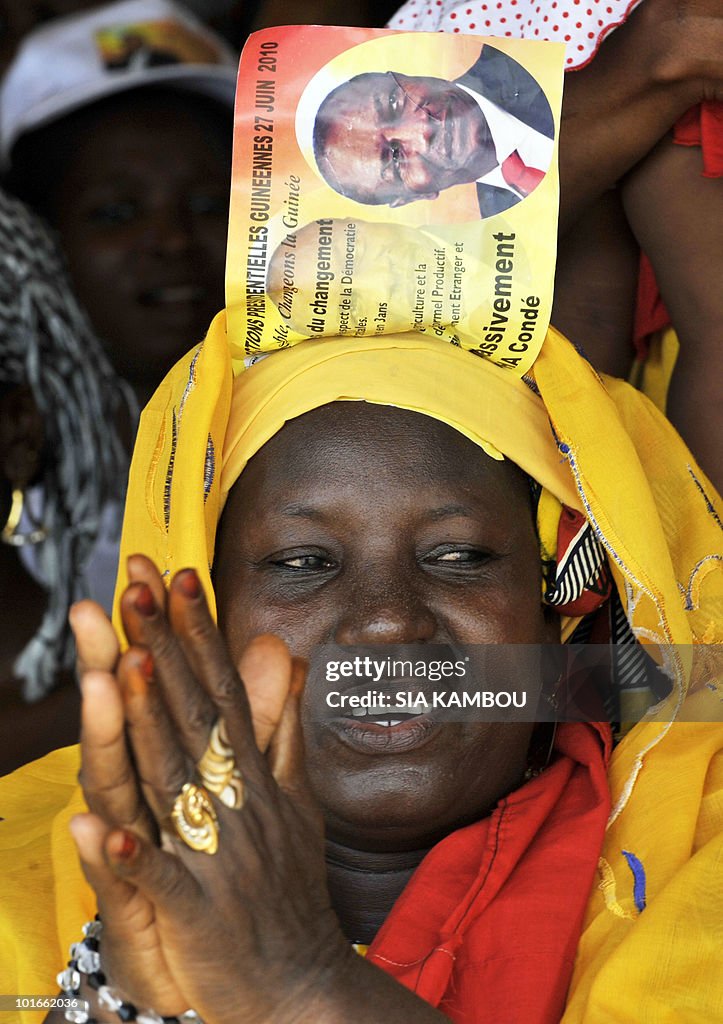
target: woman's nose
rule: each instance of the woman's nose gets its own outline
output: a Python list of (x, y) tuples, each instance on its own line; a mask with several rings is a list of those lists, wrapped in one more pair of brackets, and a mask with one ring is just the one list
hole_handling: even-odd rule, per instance
[(147, 248), (158, 254), (166, 256), (174, 256), (182, 254), (193, 247), (194, 241), (188, 211), (179, 204), (172, 203), (160, 204), (149, 213), (144, 236)]
[(419, 593), (408, 581), (398, 578), (393, 581), (379, 577), (371, 580), (367, 577), (366, 581), (351, 584), (335, 632), (334, 641), (341, 644), (384, 643), (411, 643), (430, 642), (436, 638), (437, 622), (434, 613)]

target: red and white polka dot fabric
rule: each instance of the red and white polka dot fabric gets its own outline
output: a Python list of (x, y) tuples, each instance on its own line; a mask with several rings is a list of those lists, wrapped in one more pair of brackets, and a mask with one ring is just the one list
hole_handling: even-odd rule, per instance
[(467, 0), (461, 3), (456, 0), (408, 0), (387, 23), (389, 28), (408, 31), (434, 31), (455, 32), (502, 37), (546, 40), (566, 43), (566, 71), (580, 68), (590, 61), (607, 34), (623, 23), (641, 0), (484, 0)]

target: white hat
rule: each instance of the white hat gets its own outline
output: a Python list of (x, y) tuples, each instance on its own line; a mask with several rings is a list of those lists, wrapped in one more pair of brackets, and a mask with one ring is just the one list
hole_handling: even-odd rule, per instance
[(238, 60), (223, 40), (172, 0), (123, 0), (52, 21), (31, 32), (23, 42), (0, 87), (0, 158), (7, 167), (12, 147), (21, 135), (58, 119), (101, 98), (141, 86), (167, 85), (207, 95), (233, 107)]

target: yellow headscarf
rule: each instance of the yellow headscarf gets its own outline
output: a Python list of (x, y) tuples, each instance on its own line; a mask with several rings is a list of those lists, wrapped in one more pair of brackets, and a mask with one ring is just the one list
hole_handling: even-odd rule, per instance
[[(173, 368), (143, 413), (130, 479), (121, 552), (144, 551), (169, 575), (189, 563), (199, 568), (213, 607), (210, 577), (216, 527), (229, 490), (250, 458), (291, 419), (327, 403), (342, 400), (363, 400), (412, 410), (446, 422), (496, 458), (509, 457), (543, 486), (540, 520), (543, 547), (551, 551), (561, 503), (583, 512), (603, 545), (636, 638), (659, 649), (658, 657), (685, 659), (685, 651), (668, 651), (669, 646), (715, 641), (717, 623), (723, 633), (723, 576), (720, 572), (720, 520), (714, 507), (718, 497), (670, 424), (640, 393), (612, 377), (604, 381), (559, 333), (550, 328), (531, 379), (521, 380), (499, 366), (429, 336), (412, 333), (377, 338), (312, 340), (249, 361), (243, 349), (226, 336), (223, 312), (213, 321), (205, 341)], [(680, 687), (687, 685), (686, 664), (676, 665)], [(126, 583), (122, 557), (118, 591)]]
[[(550, 329), (529, 382), (438, 339), (412, 334), (371, 339), (313, 340), (259, 359), (252, 367), (226, 334), (222, 313), (202, 344), (174, 367), (143, 414), (131, 472), (121, 554), (142, 550), (169, 575), (188, 564), (198, 567), (213, 607), (210, 573), (216, 528), (227, 494), (248, 461), (289, 419), (335, 400), (362, 400), (410, 409), (446, 422), (495, 457), (509, 457), (544, 487), (539, 521), (543, 545), (551, 546), (561, 503), (584, 512), (604, 549), (635, 636), (672, 670), (675, 686), (664, 706), (627, 734), (614, 753), (610, 776), (614, 808), (601, 863), (601, 888), (592, 894), (565, 1022), (664, 1020), (663, 1012), (640, 1016), (640, 1008), (665, 998), (664, 979), (685, 979), (690, 1020), (712, 1020), (711, 1006), (723, 1013), (723, 986), (711, 984), (711, 970), (719, 971), (714, 926), (721, 929), (719, 867), (723, 853), (723, 735), (721, 694), (705, 675), (690, 681), (690, 644), (719, 643), (723, 629), (723, 580), (717, 496), (668, 422), (641, 395), (622, 382), (601, 378), (564, 338)], [(48, 979), (61, 967), (65, 947), (94, 906), (65, 840), (68, 819), (79, 798), (69, 782), (77, 755), (63, 752), (47, 759), (58, 779), (55, 786), (44, 776), (47, 809), (57, 815), (52, 834), (0, 830), (0, 870), (10, 872), (9, 901), (0, 919), (0, 961), (16, 955), (19, 967), (0, 967), (0, 991), (48, 991)], [(13, 818), (31, 797), (38, 783), (37, 768), (0, 781), (0, 815)], [(47, 900), (28, 922), (28, 879)], [(12, 921), (26, 922), (19, 942), (12, 935)], [(49, 939), (25, 951), (39, 931)], [(669, 723), (674, 714), (697, 724)], [(126, 581), (122, 556), (119, 591)]]

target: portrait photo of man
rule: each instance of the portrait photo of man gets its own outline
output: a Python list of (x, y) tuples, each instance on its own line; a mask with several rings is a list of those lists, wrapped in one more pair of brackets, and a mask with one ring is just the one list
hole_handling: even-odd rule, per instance
[(485, 218), (503, 212), (524, 199), (540, 184), (551, 163), (554, 145), (554, 121), (550, 106), (540, 85), (524, 67), (500, 50), (485, 44), (476, 63), (454, 81), (426, 76), (409, 76), (393, 71), (362, 73), (337, 86), (322, 101), (316, 114), (313, 135), (314, 156), (321, 175), (335, 191), (362, 204), (398, 207), (421, 199), (435, 200), (442, 191), (456, 185), (475, 183), (481, 217)]

